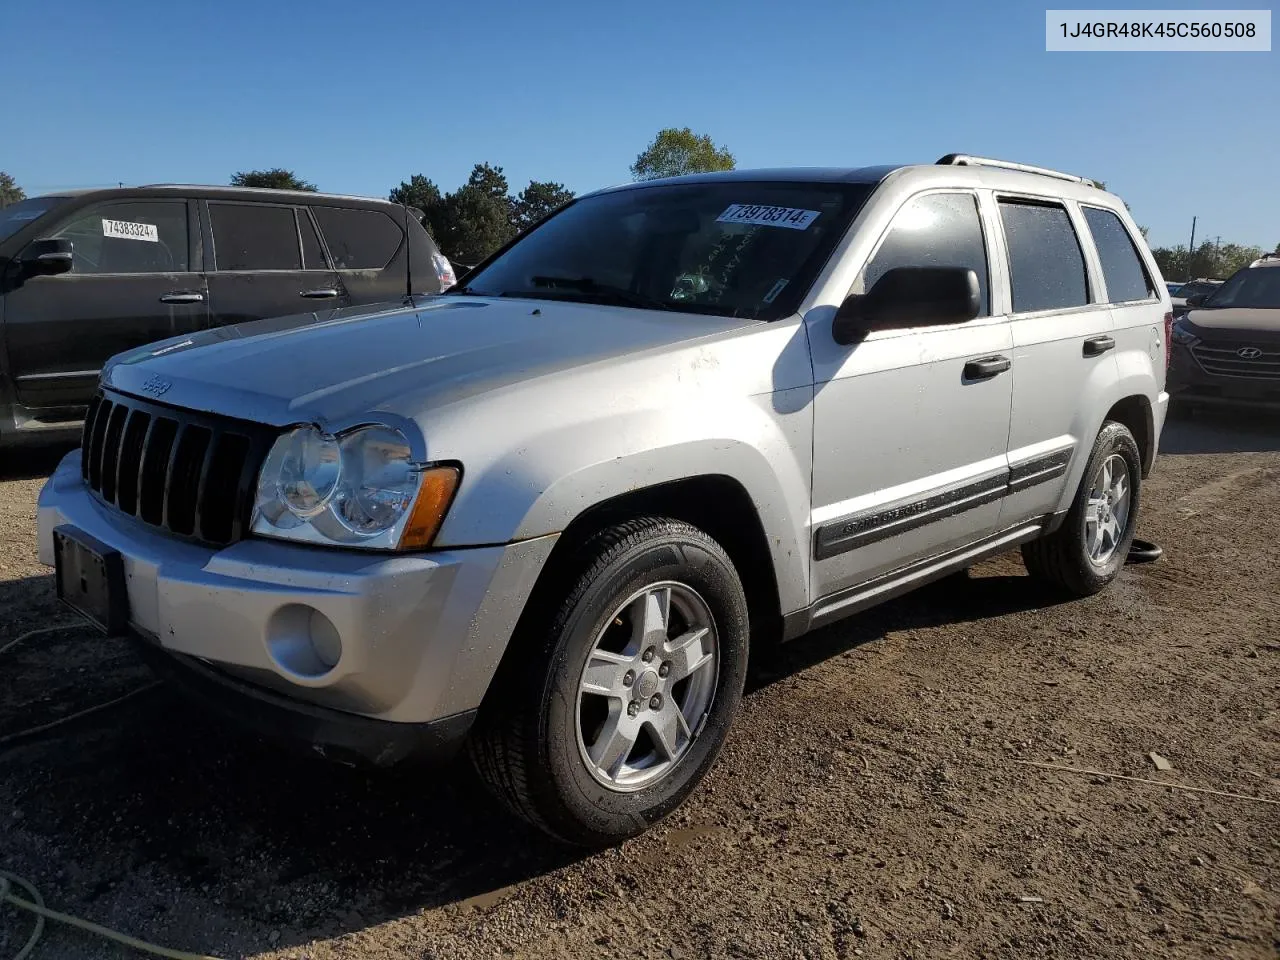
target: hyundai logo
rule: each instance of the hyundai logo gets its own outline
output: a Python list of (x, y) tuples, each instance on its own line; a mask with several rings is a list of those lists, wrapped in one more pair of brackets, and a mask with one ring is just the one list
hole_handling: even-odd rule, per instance
[(1237, 356), (1246, 360), (1254, 360), (1260, 358), (1263, 352), (1260, 348), (1250, 346), (1237, 349)]

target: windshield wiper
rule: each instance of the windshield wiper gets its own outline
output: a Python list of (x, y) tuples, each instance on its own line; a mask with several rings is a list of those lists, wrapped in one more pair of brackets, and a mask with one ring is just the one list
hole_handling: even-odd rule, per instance
[[(563, 277), (544, 275), (534, 275), (529, 279), (535, 287), (547, 288), (548, 293), (555, 293), (557, 288), (583, 293), (593, 297), (606, 298), (625, 305), (657, 310), (671, 310), (675, 308), (669, 303), (622, 287), (599, 283), (591, 277)], [(518, 292), (510, 291), (507, 295), (520, 296)], [(540, 291), (531, 295), (538, 296), (543, 295)]]

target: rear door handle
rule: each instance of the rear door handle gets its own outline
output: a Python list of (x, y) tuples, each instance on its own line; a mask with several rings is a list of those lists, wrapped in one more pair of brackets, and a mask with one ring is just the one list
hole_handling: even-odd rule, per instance
[(967, 362), (963, 369), (963, 376), (965, 380), (980, 380), (992, 378), (1003, 372), (1008, 371), (1011, 366), (1010, 358), (1003, 356), (993, 356), (986, 358)]
[(300, 292), (299, 296), (303, 298), (312, 299), (325, 299), (338, 297), (339, 293), (338, 290), (333, 288), (319, 288)]
[(1084, 341), (1083, 348), (1083, 357), (1091, 357), (1098, 356), (1115, 348), (1115, 339), (1109, 336), (1100, 336)]
[(189, 292), (176, 291), (164, 295), (159, 298), (161, 303), (172, 304), (190, 304), (203, 302), (205, 298), (203, 293), (197, 292)]

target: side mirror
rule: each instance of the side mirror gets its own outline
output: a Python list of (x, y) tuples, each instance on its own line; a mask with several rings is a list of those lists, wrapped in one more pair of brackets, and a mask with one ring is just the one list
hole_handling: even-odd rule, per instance
[(32, 276), (46, 275), (50, 276), (65, 273), (71, 270), (73, 265), (73, 242), (63, 238), (54, 239), (39, 239), (32, 242), (23, 253), (21, 259), (27, 273)]
[(959, 267), (899, 267), (887, 271), (867, 293), (850, 295), (838, 309), (833, 324), (833, 338), (844, 345), (855, 343), (872, 330), (959, 323), (974, 319), (981, 309), (980, 287), (975, 270)]
[(1207, 294), (1197, 294), (1187, 298), (1185, 302), (1187, 307), (1199, 307), (1203, 305), (1207, 298)]

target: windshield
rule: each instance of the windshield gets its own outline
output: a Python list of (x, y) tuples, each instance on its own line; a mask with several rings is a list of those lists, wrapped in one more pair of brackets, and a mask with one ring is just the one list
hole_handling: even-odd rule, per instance
[(1280, 308), (1280, 267), (1244, 268), (1218, 288), (1206, 305), (1213, 307), (1260, 308)]
[(24, 200), (0, 209), (0, 240), (4, 240), (40, 217), (66, 198), (54, 197), (42, 197)]
[(757, 319), (774, 319), (792, 313), (872, 188), (864, 184), (720, 181), (632, 188), (587, 197), (565, 208), (466, 278), (466, 285), (450, 294), (525, 297), (589, 302)]

